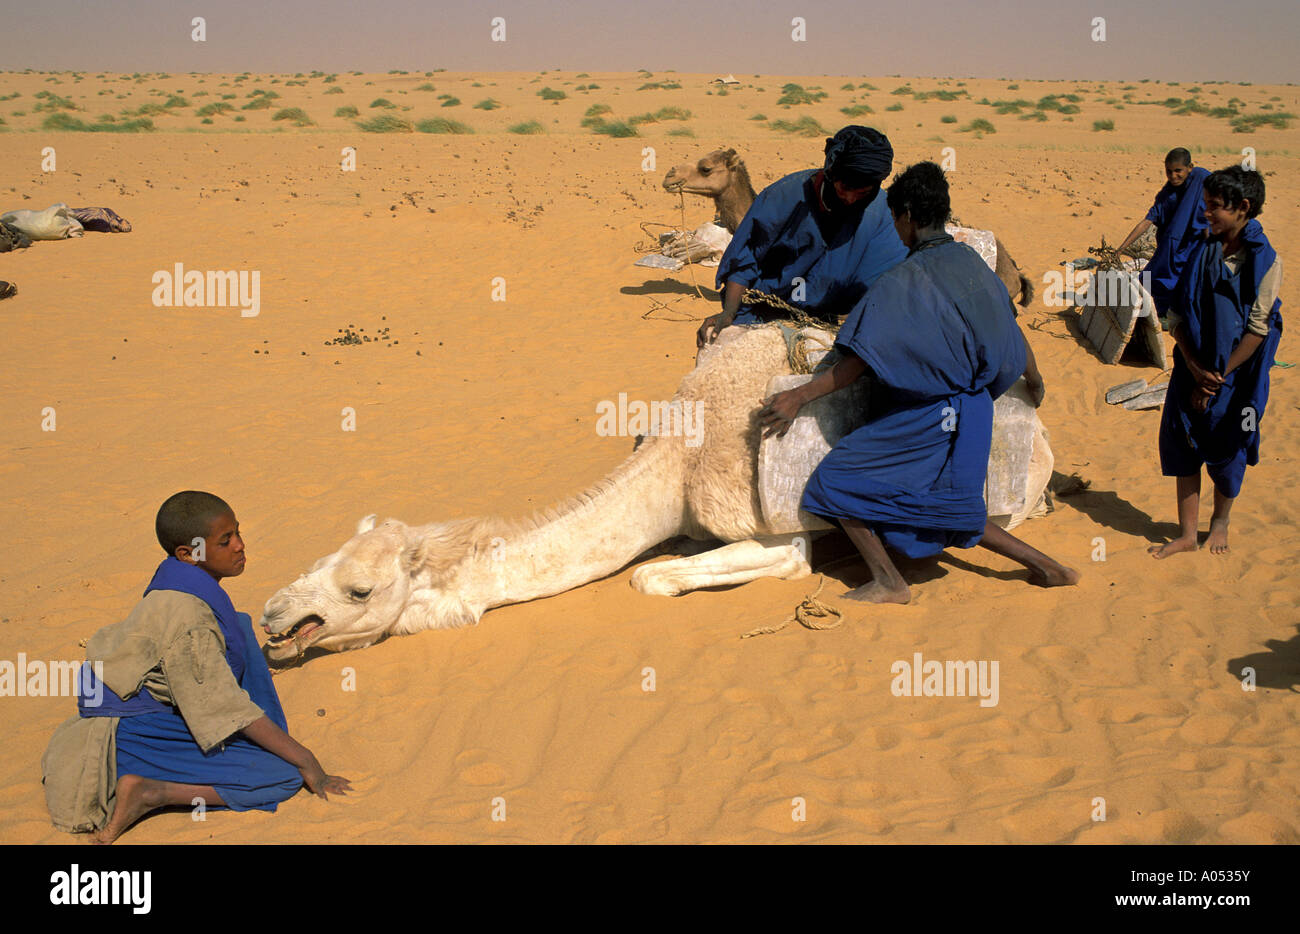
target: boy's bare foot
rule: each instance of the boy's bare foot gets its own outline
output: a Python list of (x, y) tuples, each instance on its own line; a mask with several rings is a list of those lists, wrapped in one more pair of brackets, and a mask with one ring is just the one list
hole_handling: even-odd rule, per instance
[(131, 774), (119, 776), (117, 784), (115, 808), (107, 824), (92, 837), (94, 843), (102, 845), (111, 844), (137, 820), (150, 811), (162, 806), (166, 799), (164, 782)]
[(1163, 545), (1153, 545), (1147, 550), (1156, 559), (1162, 559), (1177, 553), (1197, 550), (1198, 545), (1195, 536), (1190, 539), (1180, 537)]
[(1212, 554), (1218, 555), (1227, 553), (1229, 549), (1228, 542), (1228, 520), (1211, 518), (1210, 529), (1206, 544)]
[(843, 594), (843, 598), (861, 602), (907, 604), (910, 600), (910, 590), (904, 582), (896, 586), (886, 586), (874, 580), (866, 584)]
[(1030, 568), (1031, 583), (1043, 587), (1072, 586), (1078, 583), (1080, 575), (1077, 570), (1063, 565), (1052, 560), (1051, 564), (1044, 565), (1041, 569)]

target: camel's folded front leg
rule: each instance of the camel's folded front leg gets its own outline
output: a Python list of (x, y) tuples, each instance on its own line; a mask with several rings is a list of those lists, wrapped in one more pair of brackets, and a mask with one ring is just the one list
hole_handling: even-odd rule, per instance
[(763, 577), (798, 579), (812, 573), (807, 559), (810, 537), (808, 531), (734, 543), (699, 555), (641, 566), (632, 574), (631, 585), (644, 594), (673, 596), (701, 588), (741, 584)]

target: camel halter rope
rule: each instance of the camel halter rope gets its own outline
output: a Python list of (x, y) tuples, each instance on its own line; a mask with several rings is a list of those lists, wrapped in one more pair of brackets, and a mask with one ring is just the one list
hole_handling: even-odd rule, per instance
[(837, 629), (844, 623), (843, 615), (840, 610), (817, 599), (825, 584), (825, 577), (822, 576), (817, 590), (805, 596), (803, 600), (790, 616), (776, 626), (758, 627), (740, 636), (741, 639), (778, 632), (784, 629), (792, 622), (796, 622), (808, 629), (822, 631)]

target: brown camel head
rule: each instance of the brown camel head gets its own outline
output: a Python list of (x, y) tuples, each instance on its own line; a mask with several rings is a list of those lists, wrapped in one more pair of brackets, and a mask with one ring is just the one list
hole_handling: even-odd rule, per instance
[(663, 186), (669, 192), (682, 192), (709, 197), (715, 201), (720, 222), (732, 233), (752, 204), (756, 195), (743, 159), (733, 149), (711, 151), (693, 163), (685, 163), (672, 167), (664, 177)]

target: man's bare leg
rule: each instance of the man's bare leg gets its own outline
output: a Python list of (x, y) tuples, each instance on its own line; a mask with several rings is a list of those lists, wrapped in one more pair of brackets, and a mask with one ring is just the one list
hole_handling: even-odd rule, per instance
[(201, 798), (207, 807), (224, 806), (224, 802), (212, 786), (186, 784), (145, 778), (139, 775), (127, 774), (118, 777), (114, 811), (106, 825), (92, 837), (96, 844), (111, 844), (136, 821), (150, 811), (167, 806), (191, 806), (194, 798)]
[(862, 556), (873, 576), (870, 582), (842, 595), (846, 598), (865, 602), (907, 604), (910, 600), (910, 590), (905, 580), (888, 556), (879, 538), (860, 520), (840, 519), (840, 524)]
[(987, 520), (979, 545), (1019, 563), (1031, 572), (1033, 583), (1046, 587), (1073, 585), (1077, 583), (1080, 575), (1077, 571), (1061, 564), (1045, 554), (1033, 548), (1007, 531)]
[(1216, 487), (1214, 494), (1214, 504), (1209, 533), (1206, 544), (1212, 554), (1218, 555), (1226, 553), (1229, 549), (1228, 544), (1228, 535), (1229, 515), (1236, 498), (1224, 496)]
[[(1180, 552), (1197, 550), (1197, 531), (1201, 485), (1200, 470), (1193, 476), (1180, 476), (1176, 478), (1176, 493), (1180, 532), (1180, 537), (1163, 545), (1153, 545), (1147, 550), (1158, 560)], [(1226, 517), (1225, 515), (1224, 545), (1226, 548)]]

